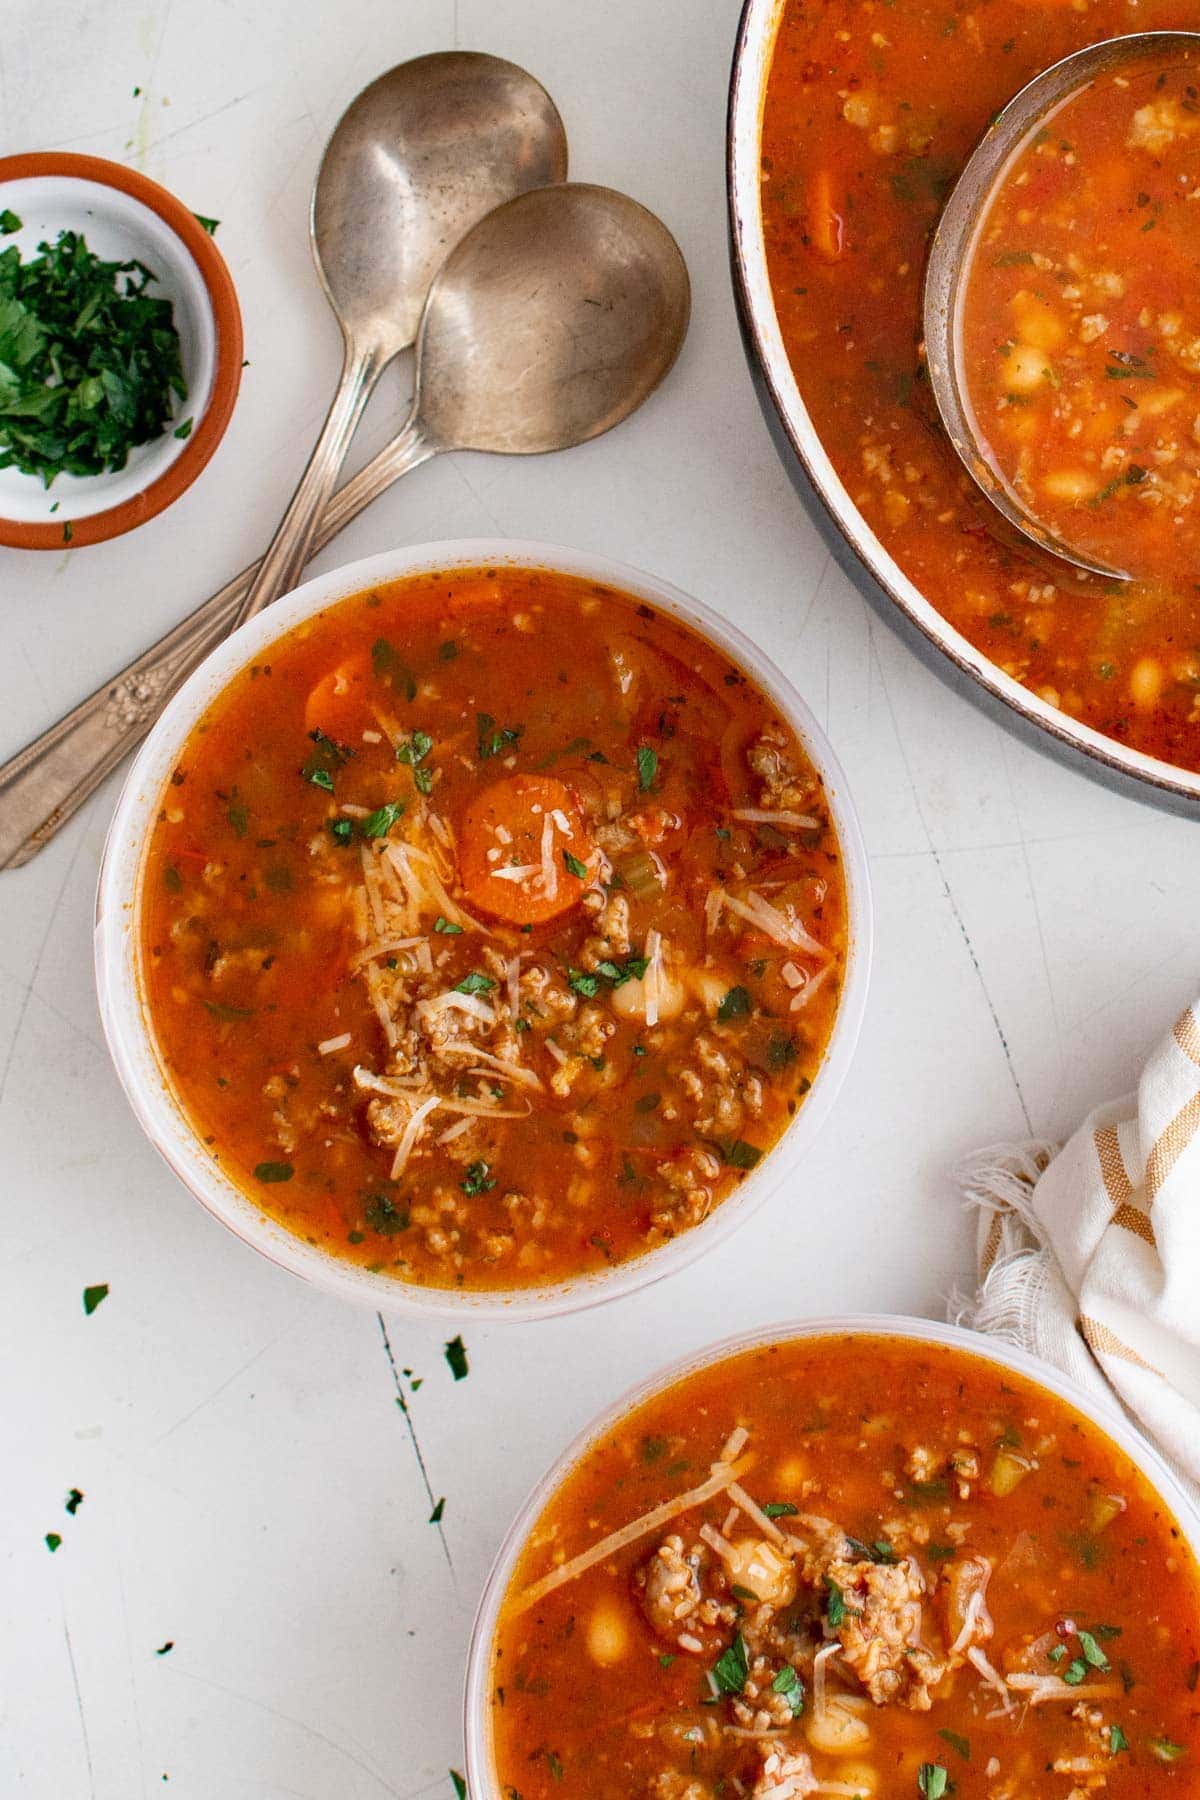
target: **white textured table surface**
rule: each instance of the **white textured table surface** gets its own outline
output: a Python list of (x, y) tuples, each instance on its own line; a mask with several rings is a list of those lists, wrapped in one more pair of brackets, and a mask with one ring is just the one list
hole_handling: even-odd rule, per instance
[[(526, 65), (549, 86), (567, 121), (575, 175), (620, 186), (659, 211), (679, 237), (695, 280), (694, 325), (679, 367), (639, 418), (595, 445), (540, 463), (450, 456), (415, 474), (350, 527), (331, 555), (339, 563), (402, 542), (498, 532), (599, 548), (660, 573), (733, 615), (789, 671), (826, 725), (856, 793), (871, 853), (878, 917), (876, 970), (862, 1049), (803, 1181), (753, 1221), (724, 1253), (635, 1300), (551, 1325), (469, 1330), (470, 1378), (453, 1382), (437, 1326), (388, 1325), (397, 1365), (425, 1379), (401, 1415), (378, 1319), (312, 1293), (232, 1240), (189, 1199), (138, 1134), (105, 1055), (91, 981), (90, 913), (111, 788), (24, 872), (0, 876), (0, 1267), (0, 1594), (0, 1794), (48, 1800), (264, 1800), (450, 1796), (447, 1768), (461, 1765), (458, 1695), (472, 1607), (507, 1522), (535, 1475), (597, 1407), (662, 1360), (744, 1324), (849, 1307), (936, 1312), (968, 1261), (968, 1232), (947, 1179), (959, 1153), (1001, 1135), (1061, 1132), (1087, 1103), (1127, 1086), (1136, 1059), (1196, 988), (1196, 828), (1105, 793), (1016, 744), (915, 664), (832, 567), (773, 453), (743, 366), (726, 269), (722, 134), (733, 0), (104, 0), (4, 0), (0, 30), (0, 152), (67, 147), (131, 161), (221, 224), (218, 240), (241, 292), (249, 362), (235, 419), (215, 462), (179, 505), (132, 537), (71, 555), (1, 553), (0, 753), (8, 754), (261, 549), (297, 474), (335, 378), (339, 342), (308, 261), (305, 209), (320, 148), (346, 101), (392, 62), (446, 46), (488, 49)], [(357, 451), (377, 448), (403, 394), (387, 381)], [(85, 1320), (80, 1290), (104, 1281), (111, 1295)], [(428, 1524), (432, 1497), (446, 1496), (442, 1530)]]

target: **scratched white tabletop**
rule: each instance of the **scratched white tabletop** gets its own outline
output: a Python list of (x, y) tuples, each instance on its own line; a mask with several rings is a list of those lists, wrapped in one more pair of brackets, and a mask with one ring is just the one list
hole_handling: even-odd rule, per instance
[[(37, 1799), (349, 1800), (452, 1795), (465, 1645), (481, 1583), (508, 1521), (535, 1476), (596, 1408), (663, 1360), (741, 1325), (851, 1307), (936, 1313), (969, 1260), (969, 1235), (947, 1175), (960, 1153), (1002, 1135), (1062, 1131), (1088, 1103), (1126, 1087), (1139, 1055), (1196, 988), (1197, 828), (1109, 794), (1016, 743), (916, 664), (831, 565), (775, 457), (743, 367), (726, 266), (721, 141), (734, 0), (105, 0), (4, 0), (0, 48), (0, 153), (60, 146), (128, 160), (213, 217), (242, 299), (249, 363), (232, 427), (213, 465), (179, 504), (135, 535), (77, 554), (1, 554), (0, 756), (9, 753), (249, 560), (269, 536), (332, 390), (340, 346), (308, 258), (305, 210), (321, 145), (352, 94), (391, 63), (447, 46), (487, 49), (525, 64), (547, 84), (565, 115), (575, 175), (619, 186), (660, 212), (679, 237), (695, 281), (695, 320), (680, 365), (639, 417), (593, 446), (540, 463), (447, 456), (375, 503), (331, 552), (342, 562), (400, 543), (493, 532), (598, 548), (658, 572), (731, 614), (788, 670), (818, 712), (848, 769), (871, 851), (879, 929), (873, 990), (859, 1059), (803, 1176), (722, 1253), (639, 1298), (549, 1325), (468, 1330), (469, 1378), (454, 1381), (437, 1326), (387, 1321), (408, 1411), (399, 1410), (379, 1319), (314, 1293), (231, 1239), (193, 1203), (138, 1133), (106, 1058), (91, 980), (91, 911), (112, 786), (27, 869), (0, 878), (0, 1150), (2, 1156), (0, 1794)], [(379, 446), (404, 397), (397, 376), (368, 417), (356, 456)], [(110, 1295), (85, 1318), (81, 1290), (104, 1282)]]

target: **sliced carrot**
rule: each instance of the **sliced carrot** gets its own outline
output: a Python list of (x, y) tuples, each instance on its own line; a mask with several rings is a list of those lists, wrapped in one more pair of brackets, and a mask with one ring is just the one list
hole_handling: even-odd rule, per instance
[(824, 262), (838, 261), (846, 251), (846, 223), (831, 171), (827, 168), (820, 168), (810, 177), (807, 184), (804, 220), (805, 239), (810, 249)]
[(583, 824), (576, 801), (564, 783), (549, 776), (518, 774), (497, 781), (472, 799), (462, 817), (460, 831), (459, 874), (473, 905), (493, 916), (515, 924), (540, 923), (560, 915), (578, 902), (595, 869), (596, 849)]
[(310, 691), (305, 704), (305, 729), (310, 732), (319, 729), (336, 739), (355, 745), (360, 737), (364, 719), (370, 717), (365, 698), (372, 675), (370, 662), (365, 656), (352, 658), (336, 666)]

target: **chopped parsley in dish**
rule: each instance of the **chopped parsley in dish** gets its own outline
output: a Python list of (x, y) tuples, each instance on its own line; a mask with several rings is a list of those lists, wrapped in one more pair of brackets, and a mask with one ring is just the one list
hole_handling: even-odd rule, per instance
[(0, 251), (0, 469), (11, 467), (39, 478), (48, 489), (59, 474), (85, 476), (123, 469), (133, 448), (158, 438), (175, 425), (176, 403), (187, 397), (172, 302), (148, 292), (155, 273), (139, 262), (106, 262), (91, 252), (83, 236), (64, 230), (53, 244), (41, 242), (36, 257), (23, 262), (16, 245)]
[(150, 1016), (169, 1075), (201, 1135), (231, 1177), (291, 1230), (349, 1260), (423, 1285), (498, 1288), (557, 1280), (634, 1258), (703, 1221), (762, 1160), (805, 1100), (834, 1024), (847, 950), (841, 855), (822, 784), (802, 745), (761, 691), (712, 644), (627, 596), (564, 576), (516, 570), (418, 577), (347, 600), (293, 633), (235, 679), (183, 749), (148, 848), (141, 931)]
[[(552, 1494), (525, 1542), (502, 1602), (490, 1660), (495, 1791), (529, 1800), (855, 1800), (1127, 1800), (1196, 1790), (1200, 1721), (1192, 1674), (1200, 1648), (1200, 1574), (1174, 1522), (1135, 1467), (1099, 1429), (1049, 1393), (967, 1351), (889, 1338), (804, 1339), (741, 1352), (683, 1378), (595, 1437)], [(1014, 1482), (1007, 1433), (1019, 1432), (1026, 1461)]]

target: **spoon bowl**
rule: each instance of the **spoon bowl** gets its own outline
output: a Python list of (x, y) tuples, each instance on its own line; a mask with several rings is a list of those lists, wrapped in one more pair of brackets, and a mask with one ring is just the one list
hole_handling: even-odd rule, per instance
[(374, 337), (398, 351), (414, 343), (429, 285), (448, 252), (479, 219), (523, 189), (563, 182), (567, 172), (567, 145), (561, 117), (542, 85), (517, 65), (486, 54), (458, 51), (421, 56), (390, 70), (362, 91), (342, 116), (326, 149), (314, 188), (311, 223), (314, 258), (329, 300), (348, 337)]
[(992, 200), (1015, 160), (1059, 108), (1096, 80), (1125, 67), (1179, 53), (1194, 59), (1200, 47), (1200, 33), (1144, 32), (1103, 40), (1059, 60), (1022, 88), (994, 120), (968, 160), (946, 201), (931, 242), (924, 289), (923, 327), (930, 386), (949, 439), (971, 477), (1003, 518), (1031, 543), (1079, 569), (1114, 580), (1127, 581), (1130, 573), (1089, 557), (1050, 531), (1024, 504), (996, 470), (969, 402), (962, 370), (960, 320), (965, 285)]
[(643, 206), (614, 190), (586, 184), (567, 184), (523, 194), (490, 214), (453, 250), (431, 287), (418, 346), (417, 411), (422, 436), (431, 446), (519, 454), (545, 453), (584, 442), (611, 428), (642, 403), (668, 372), (687, 333), (691, 289), (684, 259), (667, 228)]

